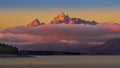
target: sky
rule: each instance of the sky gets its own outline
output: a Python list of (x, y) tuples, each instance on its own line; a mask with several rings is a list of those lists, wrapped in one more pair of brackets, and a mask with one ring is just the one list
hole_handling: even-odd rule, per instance
[(96, 21), (101, 23), (106, 22), (113, 22), (120, 23), (120, 0), (0, 0), (0, 29), (19, 25), (24, 25), (26, 24), (33, 19), (37, 17), (38, 18), (39, 18), (41, 22), (45, 22), (48, 23), (56, 16), (61, 12), (65, 12), (66, 15), (67, 13), (70, 17), (74, 17), (81, 18), (87, 20), (96, 20)]

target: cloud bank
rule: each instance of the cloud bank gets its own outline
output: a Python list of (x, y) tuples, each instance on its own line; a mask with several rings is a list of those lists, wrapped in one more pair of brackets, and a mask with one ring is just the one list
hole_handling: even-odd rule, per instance
[(46, 43), (46, 44), (50, 42), (62, 43), (73, 44), (98, 44), (102, 43), (111, 38), (116, 38), (120, 37), (120, 25), (118, 24), (115, 25), (111, 24), (103, 24), (93, 25), (75, 24), (71, 25), (65, 24), (61, 24), (53, 25), (55, 24), (50, 24), (48, 25), (42, 25), (35, 27), (30, 27), (22, 26), (11, 28), (5, 29), (1, 31), (0, 32), (0, 40), (1, 42), (15, 44), (15, 43), (23, 45), (26, 43), (28, 44), (41, 43)]

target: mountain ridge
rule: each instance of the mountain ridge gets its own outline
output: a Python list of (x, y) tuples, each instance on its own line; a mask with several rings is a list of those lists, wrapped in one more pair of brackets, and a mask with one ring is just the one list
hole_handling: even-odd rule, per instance
[(45, 24), (43, 23), (41, 23), (38, 18), (36, 18), (34, 19), (25, 26), (30, 27), (34, 27)]
[[(88, 24), (90, 25), (94, 25), (99, 24), (97, 22), (93, 21), (88, 21), (78, 18), (72, 18), (68, 16), (70, 15), (65, 15), (64, 11), (63, 13), (62, 11), (60, 14), (52, 19), (49, 24), (63, 24), (61, 23), (68, 24), (86, 24), (84, 25)], [(46, 23), (41, 23), (38, 18), (36, 18), (34, 19), (25, 26), (30, 27), (34, 27), (45, 24)]]
[(63, 23), (68, 24), (85, 24), (96, 25), (98, 23), (94, 21), (89, 21), (83, 20), (79, 18), (72, 18), (67, 15), (66, 16), (64, 12), (61, 12), (58, 16), (54, 17), (54, 19), (49, 23), (54, 24), (59, 24)]
[(120, 38), (114, 38), (107, 40), (105, 43), (99, 46), (94, 47), (91, 51), (92, 54), (107, 55), (120, 55)]

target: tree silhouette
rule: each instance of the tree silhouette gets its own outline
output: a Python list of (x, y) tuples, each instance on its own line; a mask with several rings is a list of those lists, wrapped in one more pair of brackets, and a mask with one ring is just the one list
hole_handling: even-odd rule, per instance
[(18, 48), (8, 45), (9, 44), (0, 43), (0, 54), (18, 54)]

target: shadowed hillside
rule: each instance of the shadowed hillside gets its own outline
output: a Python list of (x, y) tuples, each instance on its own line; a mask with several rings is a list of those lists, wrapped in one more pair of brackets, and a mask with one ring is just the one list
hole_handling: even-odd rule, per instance
[(115, 39), (111, 39), (105, 42), (103, 45), (95, 47), (96, 48), (93, 48), (91, 53), (94, 54), (99, 55), (97, 54), (102, 55), (120, 55), (120, 38), (113, 38)]

